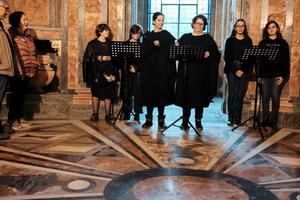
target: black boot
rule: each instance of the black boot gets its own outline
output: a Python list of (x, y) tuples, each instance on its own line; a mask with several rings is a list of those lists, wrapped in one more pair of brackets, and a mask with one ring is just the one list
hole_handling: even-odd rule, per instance
[(152, 119), (152, 115), (148, 115), (147, 113), (146, 118), (146, 120), (144, 124), (143, 123), (142, 128), (148, 128), (152, 126), (153, 124)]
[(188, 130), (189, 128), (188, 122), (188, 118), (187, 117), (183, 117), (181, 126), (180, 127), (181, 130)]
[(166, 128), (165, 123), (165, 115), (158, 115), (158, 128), (161, 129), (165, 129)]
[(130, 120), (130, 112), (124, 112), (122, 118), (124, 120)]
[(134, 120), (139, 122), (140, 118), (139, 113), (135, 113), (134, 116)]
[(1, 120), (0, 121), (0, 140), (5, 140), (10, 138), (10, 135), (8, 133), (4, 132), (4, 129), (2, 125)]
[(195, 122), (196, 129), (203, 130), (203, 125), (202, 127), (201, 119), (197, 118), (196, 117)]
[(12, 126), (14, 122), (15, 121), (7, 121), (3, 126), (3, 132), (8, 134), (12, 134), (16, 132), (12, 127)]
[(95, 122), (99, 120), (98, 113), (93, 113), (90, 118), (90, 120), (91, 122)]

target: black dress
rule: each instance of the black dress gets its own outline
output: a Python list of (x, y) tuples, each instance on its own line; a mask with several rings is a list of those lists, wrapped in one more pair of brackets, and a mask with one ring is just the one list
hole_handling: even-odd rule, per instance
[[(170, 62), (168, 58), (169, 54), (169, 46), (174, 43), (175, 39), (168, 31), (164, 30), (160, 32), (146, 32), (143, 41), (142, 45), (143, 55), (143, 63), (141, 72), (141, 76), (142, 98), (143, 105), (155, 107), (162, 106), (166, 106), (174, 103), (174, 88), (176, 71), (176, 67), (175, 62)], [(155, 40), (160, 40), (160, 45), (161, 46), (157, 47), (153, 44)]]
[(104, 76), (104, 74), (109, 75), (113, 75), (118, 79), (118, 72), (116, 67), (109, 61), (99, 61), (96, 56), (106, 56), (110, 55), (111, 46), (109, 42), (100, 42), (97, 38), (88, 43), (85, 53), (83, 61), (83, 76), (84, 82), (86, 82), (88, 86), (91, 86), (92, 97), (97, 97), (101, 100), (108, 99), (114, 100), (117, 96), (116, 87), (116, 81), (108, 82)]
[(204, 58), (200, 60), (189, 60), (187, 64), (187, 86), (185, 89), (184, 84), (183, 64), (181, 61), (179, 64), (177, 79), (176, 88), (176, 100), (175, 104), (181, 107), (186, 108), (196, 108), (207, 107), (213, 98), (216, 94), (217, 90), (218, 68), (219, 63), (220, 59), (220, 53), (218, 52), (218, 48), (214, 40), (210, 35), (206, 34), (199, 36), (194, 36), (190, 33), (188, 34), (184, 34), (179, 40), (179, 45), (191, 45), (204, 47), (204, 51), (209, 51), (210, 56), (208, 58)]
[[(120, 60), (116, 61), (116, 62), (118, 66), (121, 71), (121, 82), (120, 93), (120, 97), (124, 103), (128, 106), (129, 106), (130, 110), (126, 111), (130, 114), (131, 109), (132, 105), (133, 105), (134, 111), (136, 113), (141, 113), (142, 111), (141, 100), (141, 76), (140, 72), (141, 68), (141, 59), (139, 58), (135, 58), (131, 59), (132, 58), (127, 58), (127, 64), (126, 68), (127, 72), (127, 79), (126, 79), (124, 71), (124, 60)], [(135, 70), (135, 73), (131, 73), (130, 70), (130, 66), (133, 66)], [(126, 89), (125, 82), (125, 78), (127, 82), (127, 87)], [(127, 96), (125, 96), (125, 93), (127, 93)], [(129, 40), (126, 42), (130, 42)], [(132, 98), (133, 96), (134, 100)]]

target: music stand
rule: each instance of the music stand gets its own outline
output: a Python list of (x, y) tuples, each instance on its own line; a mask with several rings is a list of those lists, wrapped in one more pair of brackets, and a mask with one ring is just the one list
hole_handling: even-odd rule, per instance
[[(260, 73), (260, 66), (263, 62), (268, 61), (274, 61), (277, 55), (278, 55), (279, 49), (277, 46), (261, 47), (255, 46), (250, 47), (252, 48), (248, 48), (244, 50), (242, 58), (242, 62), (244, 62), (250, 59), (251, 58), (255, 57), (255, 80), (256, 84), (254, 100), (254, 108), (253, 115), (239, 125), (231, 129), (233, 131), (241, 126), (244, 126), (248, 121), (253, 120), (253, 129), (259, 128), (258, 129), (262, 139), (264, 138), (264, 136), (261, 127), (262, 129), (263, 127), (266, 132), (266, 128), (262, 124), (260, 121), (260, 102), (259, 104), (257, 109), (258, 98), (259, 98), (261, 103), (262, 99), (261, 92), (262, 88), (261, 87), (261, 83), (258, 82), (258, 77)], [(260, 97), (258, 97), (259, 95), (260, 93)]]
[[(169, 49), (169, 59), (174, 60), (178, 60), (183, 62), (183, 78), (184, 98), (184, 104), (183, 108), (187, 107), (187, 83), (188, 79), (187, 68), (187, 62), (190, 60), (201, 60), (204, 52), (204, 48), (200, 46), (186, 45), (174, 46), (176, 45), (171, 45)], [(178, 122), (179, 120), (183, 119), (183, 115), (177, 119), (168, 126), (163, 130), (160, 132), (162, 133)], [(190, 121), (188, 119), (188, 123), (193, 129), (200, 138), (202, 136), (201, 135), (198, 130), (194, 127)]]
[[(122, 79), (124, 78), (124, 98), (122, 102), (122, 105), (113, 123), (114, 126), (116, 122), (116, 121), (122, 117), (126, 111), (129, 111), (132, 115), (134, 114), (131, 109), (131, 108), (128, 104), (128, 94), (129, 96), (128, 89), (128, 75), (127, 62), (130, 61), (138, 61), (141, 57), (141, 45), (139, 42), (119, 41), (115, 41), (111, 43), (111, 51), (112, 59), (121, 60), (123, 61), (124, 65), (123, 64), (124, 77), (122, 77)], [(138, 123), (140, 123), (139, 120)]]

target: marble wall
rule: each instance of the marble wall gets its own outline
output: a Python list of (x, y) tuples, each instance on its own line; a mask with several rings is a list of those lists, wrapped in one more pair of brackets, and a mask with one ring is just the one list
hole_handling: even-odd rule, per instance
[[(132, 5), (136, 5), (138, 8), (145, 7), (140, 5), (142, 1), (145, 5), (146, 0), (137, 2), (132, 0), (8, 0), (11, 5), (11, 11), (22, 10), (27, 14), (31, 27), (35, 29), (38, 37), (43, 39), (58, 40), (62, 40), (62, 50), (60, 76), (60, 88), (63, 90), (75, 90), (79, 88), (85, 88), (85, 84), (82, 81), (82, 71), (81, 66), (83, 54), (86, 46), (89, 41), (95, 37), (95, 26), (100, 23), (108, 23), (112, 30), (114, 36), (113, 40), (125, 40), (128, 36), (128, 31), (132, 21)], [(299, 56), (300, 48), (300, 21), (298, 20), (300, 16), (300, 0), (213, 0), (213, 15), (215, 20), (212, 30), (215, 30), (212, 34), (217, 42), (220, 49), (223, 50), (226, 38), (230, 35), (234, 21), (238, 18), (244, 18), (248, 23), (249, 32), (255, 45), (261, 40), (262, 27), (263, 28), (268, 19), (274, 19), (279, 22), (284, 36), (290, 45), (291, 51), (291, 72), (290, 81), (285, 90), (285, 97), (294, 97), (299, 99), (300, 93), (300, 60)], [(248, 91), (253, 92), (253, 88)]]

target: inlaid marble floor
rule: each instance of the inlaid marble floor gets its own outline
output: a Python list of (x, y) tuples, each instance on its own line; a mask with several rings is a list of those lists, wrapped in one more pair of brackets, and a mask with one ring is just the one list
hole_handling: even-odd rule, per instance
[[(104, 199), (104, 189), (112, 180), (116, 182), (123, 180), (122, 184), (115, 191), (125, 188), (130, 194), (130, 198), (143, 199), (252, 199), (261, 191), (271, 199), (280, 199), (285, 200), (300, 199), (300, 129), (281, 129), (276, 132), (267, 131), (265, 140), (261, 140), (258, 131), (242, 126), (233, 132), (226, 124), (226, 115), (221, 113), (221, 99), (216, 99), (214, 103), (204, 111), (202, 138), (198, 137), (192, 129), (187, 132), (181, 130), (177, 127), (173, 126), (162, 134), (157, 129), (157, 120), (154, 116), (154, 126), (149, 129), (142, 129), (140, 124), (134, 121), (117, 121), (115, 128), (103, 120), (93, 123), (85, 119), (79, 120), (34, 120), (32, 126), (14, 133), (9, 140), (0, 140), (0, 200), (19, 199)], [(166, 110), (166, 123), (169, 124), (180, 117), (181, 112), (179, 108), (174, 106), (168, 106)], [(188, 171), (175, 171), (184, 167)], [(141, 123), (145, 118), (141, 116)], [(194, 123), (193, 116), (190, 121)]]

